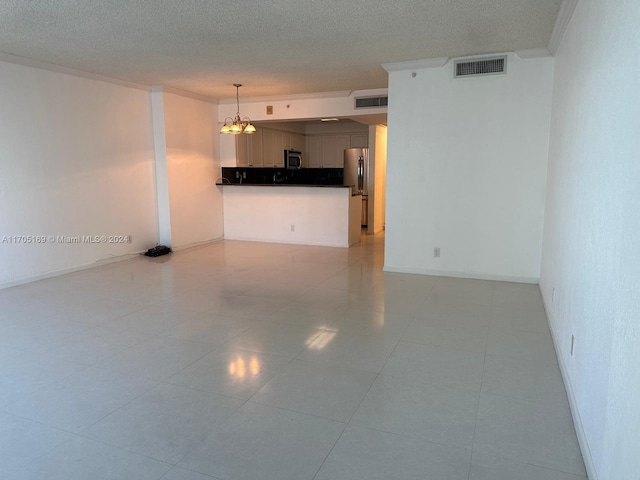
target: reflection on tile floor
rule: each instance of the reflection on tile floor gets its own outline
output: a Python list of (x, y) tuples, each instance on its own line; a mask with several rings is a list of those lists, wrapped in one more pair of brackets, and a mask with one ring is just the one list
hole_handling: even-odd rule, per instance
[(154, 259), (142, 257), (0, 291), (0, 477), (9, 479), (320, 480), (396, 479), (473, 480), (580, 480), (586, 476), (537, 286), (488, 281), (382, 273), (384, 236), (363, 236), (361, 245), (348, 249), (223, 241)]

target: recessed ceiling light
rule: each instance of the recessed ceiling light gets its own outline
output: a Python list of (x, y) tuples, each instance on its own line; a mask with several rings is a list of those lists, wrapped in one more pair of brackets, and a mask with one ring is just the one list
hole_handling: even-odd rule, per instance
[(339, 121), (339, 119), (334, 117), (332, 118), (322, 118), (321, 121), (324, 122), (335, 122)]

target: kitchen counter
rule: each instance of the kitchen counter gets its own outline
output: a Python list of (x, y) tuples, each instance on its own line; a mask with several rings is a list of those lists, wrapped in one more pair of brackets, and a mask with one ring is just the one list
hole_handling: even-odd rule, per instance
[(277, 183), (216, 183), (216, 185), (221, 186), (255, 186), (278, 187), (310, 187), (317, 188), (315, 187), (332, 188), (350, 188), (350, 185), (331, 185), (309, 184), (299, 184)]

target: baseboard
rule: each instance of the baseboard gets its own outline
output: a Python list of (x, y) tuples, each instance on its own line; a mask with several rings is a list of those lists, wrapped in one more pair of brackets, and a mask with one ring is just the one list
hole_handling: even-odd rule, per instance
[(238, 236), (229, 236), (225, 234), (224, 239), (226, 240), (239, 241), (243, 241), (261, 243), (284, 244), (304, 246), (319, 246), (341, 248), (349, 248), (349, 244), (338, 244), (323, 242), (302, 242), (292, 241), (284, 239), (275, 239), (253, 238)]
[(565, 362), (563, 356), (558, 352), (561, 352), (558, 340), (557, 340), (554, 327), (555, 321), (547, 306), (547, 303), (541, 288), (540, 290), (544, 307), (558, 362), (568, 399), (571, 413), (579, 445), (583, 458), (587, 475), (590, 480), (598, 480), (593, 459), (581, 418), (577, 402)]
[(420, 275), (449, 277), (499, 281), (517, 283), (538, 284), (539, 278), (537, 277), (527, 277), (487, 274), (479, 273), (461, 272), (441, 270), (422, 269), (399, 267), (385, 265), (382, 271), (394, 273), (403, 273)]
[(26, 277), (8, 282), (0, 283), (0, 290), (3, 289), (26, 284), (79, 271), (102, 266), (135, 258), (145, 252), (132, 253), (120, 256), (111, 257), (106, 259), (98, 260), (94, 262), (56, 270), (32, 276)]
[[(105, 265), (112, 263), (128, 260), (137, 257), (147, 250), (140, 252), (102, 259), (92, 263), (84, 264), (57, 270), (4, 283), (0, 283), (0, 289), (8, 288), (54, 277)], [(189, 244), (177, 247), (171, 247), (173, 252), (181, 252), (186, 250), (204, 247), (216, 242), (222, 241), (224, 238), (221, 236), (213, 239)]]
[(220, 236), (213, 239), (201, 241), (175, 247), (172, 246), (172, 251), (177, 252), (190, 249), (193, 249), (206, 246), (224, 240), (224, 236)]

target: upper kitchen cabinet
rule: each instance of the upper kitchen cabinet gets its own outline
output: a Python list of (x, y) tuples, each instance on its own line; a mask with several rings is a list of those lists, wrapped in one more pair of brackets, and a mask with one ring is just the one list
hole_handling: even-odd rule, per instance
[(287, 132), (278, 131), (274, 131), (275, 145), (276, 150), (274, 152), (274, 164), (271, 166), (282, 168), (284, 167), (284, 149), (291, 149), (291, 134)]
[(350, 139), (349, 135), (334, 135), (330, 136), (324, 136), (322, 143), (323, 167), (332, 168), (344, 168), (344, 150), (349, 148), (350, 144)]
[(303, 159), (305, 156), (305, 136), (301, 134), (288, 132), (260, 127), (254, 135), (243, 135), (238, 137), (257, 137), (259, 134), (259, 141), (244, 140), (243, 138), (238, 138), (236, 143), (237, 153), (237, 166), (251, 167), (252, 166), (280, 168), (284, 167), (284, 149), (295, 149), (303, 152)]
[(312, 135), (307, 137), (308, 162), (306, 166), (313, 168), (344, 168), (344, 150), (349, 148), (350, 144), (350, 135)]
[[(303, 167), (308, 168), (343, 168), (343, 162), (344, 150), (350, 148), (368, 148), (368, 126), (348, 120), (341, 120), (340, 122), (330, 123), (315, 121), (285, 122), (268, 122), (256, 125), (257, 131), (261, 136), (259, 142), (254, 142), (247, 140), (243, 143), (238, 143), (237, 166), (258, 166), (278, 168), (284, 168), (284, 150), (289, 149), (302, 151)], [(262, 155), (256, 150), (261, 147)]]
[(306, 150), (306, 136), (302, 134), (292, 133), (291, 136), (291, 147), (292, 149), (301, 151), (303, 159), (305, 158), (307, 153)]
[(351, 134), (350, 137), (350, 148), (368, 148), (368, 135), (366, 134)]
[(312, 168), (320, 168), (322, 164), (322, 137), (318, 136), (308, 136), (307, 139), (307, 160), (303, 155), (303, 162), (305, 167)]
[(279, 158), (277, 154), (279, 147), (279, 140), (276, 135), (275, 131), (267, 129), (262, 129), (263, 135), (263, 166), (268, 167), (275, 167), (278, 163)]
[(305, 135), (299, 133), (289, 132), (281, 132), (282, 134), (281, 146), (282, 154), (285, 149), (288, 150), (298, 150), (302, 152), (304, 158), (306, 147), (306, 142)]
[(257, 130), (254, 134), (240, 134), (235, 136), (236, 144), (236, 156), (237, 166), (250, 167), (263, 167), (263, 133), (261, 130)]

